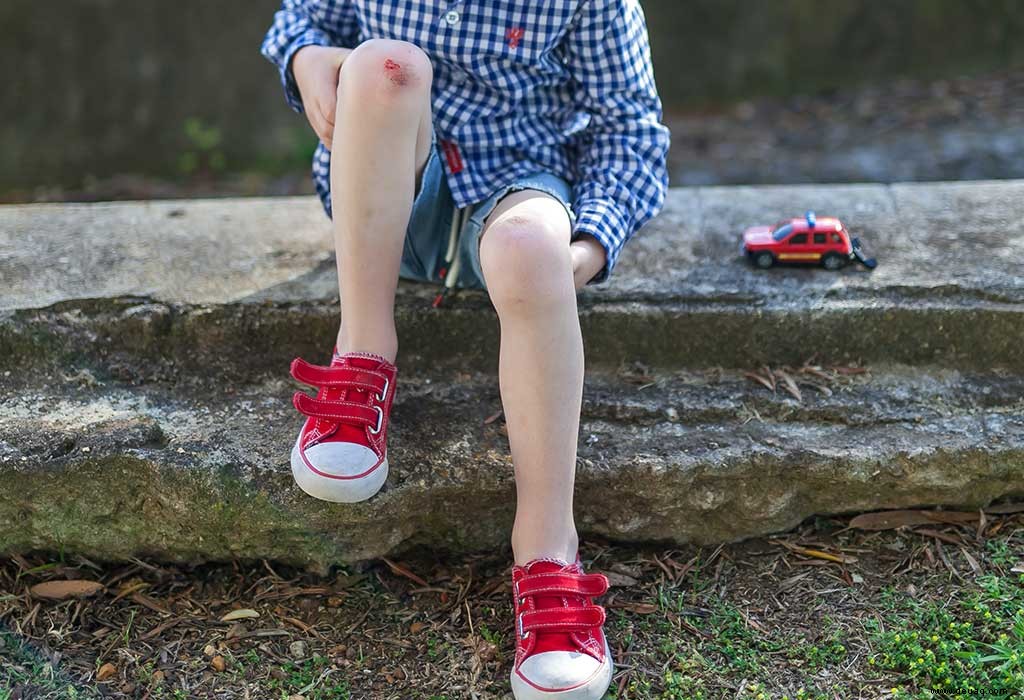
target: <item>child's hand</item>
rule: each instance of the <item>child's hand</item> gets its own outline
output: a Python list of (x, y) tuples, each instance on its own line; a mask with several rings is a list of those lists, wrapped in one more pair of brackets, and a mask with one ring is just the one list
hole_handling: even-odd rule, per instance
[(584, 287), (593, 277), (599, 273), (606, 263), (606, 254), (602, 245), (592, 236), (588, 234), (583, 234), (576, 240), (570, 243), (570, 247), (573, 269), (575, 288), (578, 290)]
[(340, 67), (352, 49), (308, 45), (298, 50), (292, 58), (292, 72), (301, 95), (305, 114), (314, 131), (327, 148), (331, 150), (332, 144)]

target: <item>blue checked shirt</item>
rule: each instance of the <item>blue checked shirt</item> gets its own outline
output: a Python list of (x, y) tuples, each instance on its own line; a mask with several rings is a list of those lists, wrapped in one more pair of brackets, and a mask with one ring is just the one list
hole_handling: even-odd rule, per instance
[[(655, 84), (644, 14), (638, 0), (326, 0), (285, 0), (263, 42), (261, 52), (278, 66), (289, 105), (301, 113), (301, 97), (290, 69), (292, 56), (306, 44), (351, 48), (372, 37), (402, 40), (419, 46), (430, 58), (433, 68), (432, 101), (434, 124), (452, 196), (458, 208), (480, 202), (519, 177), (544, 169), (573, 184), (573, 240), (583, 233), (593, 234), (606, 251), (606, 265), (590, 283), (606, 281), (626, 241), (663, 207), (668, 185), (666, 158), (670, 140), (668, 129), (661, 123), (662, 106)], [(314, 157), (313, 178), (326, 211), (330, 215), (329, 152), (321, 142)]]

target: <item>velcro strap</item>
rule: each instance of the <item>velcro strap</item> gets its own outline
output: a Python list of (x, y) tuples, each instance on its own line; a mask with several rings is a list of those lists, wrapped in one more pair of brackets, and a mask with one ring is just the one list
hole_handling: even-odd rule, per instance
[(295, 392), (293, 399), (293, 404), (297, 410), (306, 416), (353, 424), (376, 426), (379, 418), (378, 410), (359, 403), (344, 401), (331, 401), (315, 399), (302, 392)]
[(606, 617), (604, 607), (593, 605), (584, 607), (554, 608), (522, 612), (522, 631), (542, 630), (582, 631), (603, 625)]
[(388, 381), (384, 374), (361, 368), (346, 366), (338, 366), (326, 367), (308, 363), (300, 358), (296, 358), (291, 365), (291, 375), (298, 381), (313, 387), (339, 387), (374, 391), (379, 395), (383, 393)]
[(519, 581), (516, 588), (518, 596), (539, 595), (572, 595), (592, 597), (603, 595), (608, 589), (608, 578), (602, 574), (577, 574), (552, 572), (528, 575)]

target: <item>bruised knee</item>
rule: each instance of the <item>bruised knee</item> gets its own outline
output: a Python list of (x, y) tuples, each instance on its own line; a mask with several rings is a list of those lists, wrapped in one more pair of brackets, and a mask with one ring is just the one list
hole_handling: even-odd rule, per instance
[(363, 102), (372, 102), (401, 100), (407, 96), (419, 105), (424, 91), (429, 91), (432, 80), (432, 66), (429, 58), (423, 50), (409, 42), (386, 39), (370, 39), (358, 45), (345, 59), (340, 70), (338, 90), (340, 99), (343, 94)]

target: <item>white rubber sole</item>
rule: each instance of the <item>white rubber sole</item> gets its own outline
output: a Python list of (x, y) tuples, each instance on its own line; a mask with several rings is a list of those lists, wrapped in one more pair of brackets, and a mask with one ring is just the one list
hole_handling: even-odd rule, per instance
[(380, 465), (365, 476), (354, 478), (334, 478), (317, 473), (308, 466), (303, 458), (297, 441), (291, 453), (291, 469), (295, 482), (306, 494), (321, 500), (338, 503), (354, 503), (364, 501), (375, 495), (383, 487), (388, 475), (388, 461), (386, 456)]
[(573, 687), (562, 690), (544, 690), (529, 684), (513, 669), (510, 675), (512, 691), (515, 700), (601, 700), (605, 695), (611, 682), (614, 668), (606, 639), (605, 657), (607, 661), (585, 682)]

